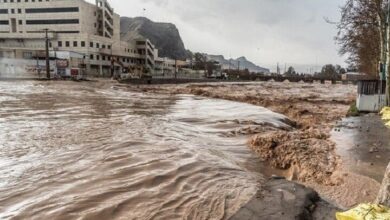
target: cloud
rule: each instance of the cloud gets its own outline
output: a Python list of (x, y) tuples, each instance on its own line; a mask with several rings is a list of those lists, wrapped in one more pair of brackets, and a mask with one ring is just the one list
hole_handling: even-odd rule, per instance
[(111, 0), (110, 3), (121, 16), (145, 16), (155, 21), (171, 22), (177, 25), (187, 48), (193, 51), (198, 51), (235, 57), (244, 56), (261, 65), (274, 69), (277, 62), (300, 66), (309, 65), (320, 65), (328, 63), (336, 63), (343, 64), (343, 58), (338, 56), (337, 47), (333, 39), (337, 32), (334, 26), (326, 23), (323, 18), (327, 17), (333, 20), (339, 20), (339, 7), (345, 0), (222, 0)]

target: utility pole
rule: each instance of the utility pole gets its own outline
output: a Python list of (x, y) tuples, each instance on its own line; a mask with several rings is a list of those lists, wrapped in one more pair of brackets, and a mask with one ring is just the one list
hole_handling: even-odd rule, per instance
[(228, 70), (228, 74), (230, 74), (231, 66), (231, 59), (229, 57), (229, 65)]
[(111, 78), (115, 77), (114, 76), (114, 71), (115, 67), (114, 62), (115, 62), (113, 56), (113, 43), (111, 43), (110, 46), (111, 60)]
[(177, 59), (175, 59), (175, 79), (177, 79), (178, 71)]
[(285, 63), (284, 73), (288, 72), (287, 71), (287, 64)]
[(50, 68), (49, 51), (49, 42), (48, 31), (49, 31), (48, 29), (44, 29), (45, 33), (45, 43), (46, 59), (46, 69), (47, 79), (50, 79)]

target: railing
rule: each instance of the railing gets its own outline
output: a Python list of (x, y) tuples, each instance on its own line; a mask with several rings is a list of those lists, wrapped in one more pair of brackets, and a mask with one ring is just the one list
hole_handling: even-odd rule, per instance
[(358, 94), (363, 95), (372, 95), (381, 94), (385, 94), (386, 88), (386, 81), (376, 81), (370, 80), (372, 81), (359, 81), (358, 84)]

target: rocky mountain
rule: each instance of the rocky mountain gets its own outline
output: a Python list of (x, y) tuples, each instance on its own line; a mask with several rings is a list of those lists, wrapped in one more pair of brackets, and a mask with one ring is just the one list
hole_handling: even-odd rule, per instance
[[(141, 38), (148, 38), (156, 47), (159, 51), (159, 57), (168, 57), (174, 59), (184, 60), (191, 57), (191, 51), (186, 50), (178, 29), (174, 24), (168, 23), (154, 22), (144, 17), (137, 17), (133, 18), (125, 17), (121, 17), (120, 26), (122, 40), (127, 41), (135, 40)], [(260, 72), (269, 73), (268, 69), (256, 65), (248, 60), (244, 57), (239, 57), (241, 58), (227, 60), (221, 55), (206, 55), (209, 60), (214, 60), (222, 64), (224, 69), (232, 68), (233, 69), (237, 69), (239, 65), (241, 69), (247, 69), (251, 72)]]
[(141, 38), (148, 38), (156, 47), (159, 51), (159, 57), (168, 57), (174, 59), (185, 59), (189, 57), (189, 54), (185, 47), (179, 32), (175, 25), (170, 23), (166, 23), (154, 22), (144, 17), (137, 17), (133, 18), (125, 17), (121, 17), (121, 39), (125, 41), (133, 40)]
[(266, 68), (262, 67), (259, 66), (248, 60), (244, 57), (240, 57), (236, 59), (225, 59), (225, 57), (221, 55), (210, 55), (206, 54), (206, 55), (209, 60), (213, 60), (219, 62), (222, 66), (223, 69), (238, 69), (238, 67), (241, 69), (247, 69), (251, 72), (262, 73), (270, 73), (270, 70)]

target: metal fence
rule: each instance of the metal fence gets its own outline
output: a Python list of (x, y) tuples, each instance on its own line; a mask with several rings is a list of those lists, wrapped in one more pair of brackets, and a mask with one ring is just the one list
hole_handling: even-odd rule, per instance
[(358, 84), (358, 94), (361, 95), (372, 95), (381, 94), (385, 94), (386, 88), (386, 81), (374, 80), (368, 80), (366, 81), (359, 81)]

